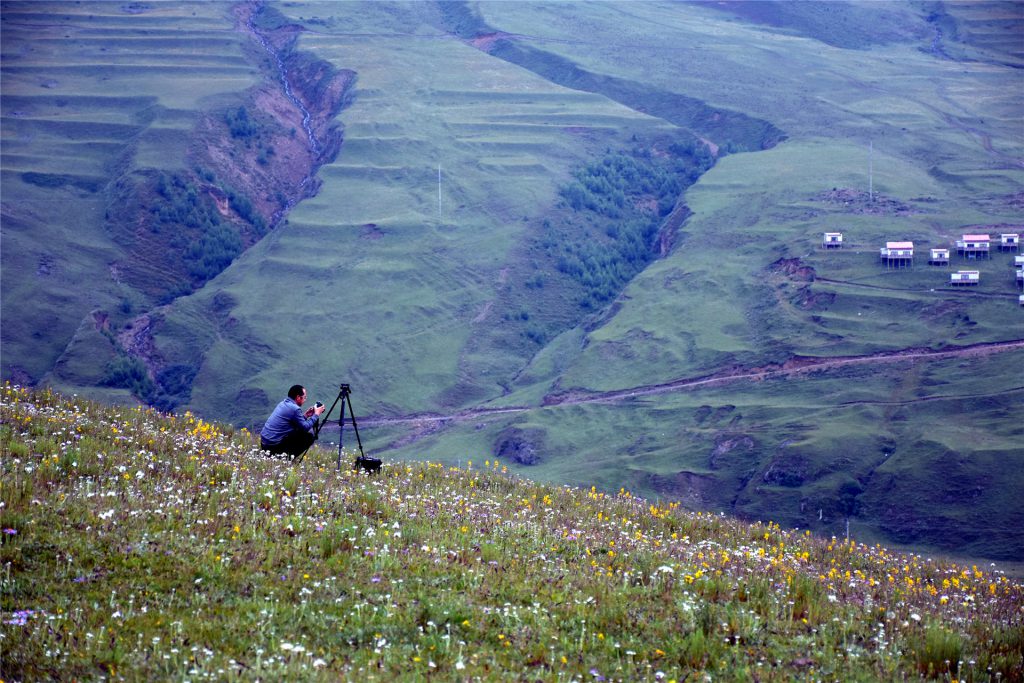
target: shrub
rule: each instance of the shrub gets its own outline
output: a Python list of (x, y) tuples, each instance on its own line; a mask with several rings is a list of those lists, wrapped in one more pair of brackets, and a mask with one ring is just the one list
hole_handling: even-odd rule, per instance
[(148, 400), (155, 393), (155, 385), (148, 375), (148, 371), (140, 359), (124, 354), (120, 354), (108, 364), (100, 385), (128, 389), (138, 397)]
[(230, 110), (226, 112), (224, 118), (232, 137), (246, 140), (258, 134), (259, 130), (258, 124), (251, 119), (245, 106), (240, 106), (235, 110)]

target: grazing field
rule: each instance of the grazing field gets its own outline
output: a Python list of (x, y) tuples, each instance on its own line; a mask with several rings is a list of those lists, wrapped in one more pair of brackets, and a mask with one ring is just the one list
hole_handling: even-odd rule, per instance
[(994, 567), (958, 565), (857, 542), (783, 529), (767, 519), (750, 524), (714, 514), (685, 512), (675, 503), (639, 499), (623, 488), (617, 493), (540, 484), (509, 476), (499, 460), (465, 461), (460, 468), (432, 463), (388, 464), (378, 476), (333, 467), (333, 456), (316, 448), (298, 465), (263, 456), (248, 432), (185, 415), (164, 415), (142, 408), (114, 408), (6, 384), (0, 398), (0, 546), (1, 676), (7, 681), (45, 678), (389, 680), (430, 678), (506, 680), (684, 680), (695, 675), (732, 680), (891, 680), (911, 678), (975, 681), (1021, 681), (1023, 585)]
[[(0, 20), (3, 41), (2, 152), (0, 159), (3, 187), (3, 314), (4, 376), (36, 382), (47, 376), (54, 384), (79, 387), (99, 384), (112, 349), (108, 341), (94, 331), (110, 320), (119, 327), (148, 302), (120, 279), (131, 246), (111, 228), (112, 215), (125, 209), (112, 203), (115, 181), (132, 171), (180, 168), (185, 162), (190, 130), (204, 108), (254, 84), (256, 72), (242, 57), (240, 36), (234, 32), (225, 5), (205, 2), (156, 3), (139, 12), (128, 11), (129, 3), (7, 2)], [(75, 371), (64, 374), (62, 362), (73, 346), (86, 348)], [(85, 367), (87, 355), (95, 357), (91, 367)]]
[[(618, 491), (838, 535), (1001, 561), (1024, 558), (1019, 488), (1020, 442), (1020, 366), (1024, 318), (1009, 251), (979, 261), (956, 254), (954, 242), (966, 233), (1024, 233), (1024, 141), (1021, 132), (1024, 6), (1016, 3), (631, 3), (339, 2), (6, 4), (3, 13), (3, 378), (112, 402), (138, 402), (255, 429), (293, 382), (329, 403), (341, 382), (350, 382), (369, 448), (390, 463), (425, 459), (450, 465), (500, 456), (511, 470), (539, 481)], [(914, 241), (913, 267), (887, 269), (878, 252), (887, 241)], [(949, 274), (964, 267), (981, 272), (978, 286), (952, 288)], [(949, 266), (926, 265), (931, 247), (953, 248)], [(823, 232), (843, 232), (843, 249), (821, 249)]]

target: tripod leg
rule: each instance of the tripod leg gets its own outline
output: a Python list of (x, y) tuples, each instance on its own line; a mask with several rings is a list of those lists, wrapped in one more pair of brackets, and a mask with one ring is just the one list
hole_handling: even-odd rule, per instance
[(350, 415), (358, 446), (361, 459), (365, 457), (359, 434), (354, 412), (352, 408), (350, 396), (346, 396)]
[(341, 463), (343, 448), (343, 436), (345, 412), (345, 406), (347, 395), (339, 394), (339, 398), (343, 398), (341, 405), (339, 421), (339, 441), (338, 445), (337, 468), (340, 473), (341, 470)]

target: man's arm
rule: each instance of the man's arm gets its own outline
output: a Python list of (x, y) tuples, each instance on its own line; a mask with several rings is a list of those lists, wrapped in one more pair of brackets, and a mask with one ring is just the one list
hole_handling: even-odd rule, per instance
[(318, 421), (318, 416), (315, 415), (305, 416), (299, 406), (295, 405), (289, 421), (296, 429), (300, 429), (310, 433), (312, 433)]

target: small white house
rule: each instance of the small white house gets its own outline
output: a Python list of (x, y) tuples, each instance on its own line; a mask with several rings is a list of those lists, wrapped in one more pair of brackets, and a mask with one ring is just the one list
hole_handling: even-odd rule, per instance
[(1020, 245), (1020, 237), (1019, 233), (1004, 233), (1000, 235), (1000, 251), (1016, 251)]
[(843, 234), (840, 232), (825, 232), (823, 235), (822, 247), (826, 249), (842, 248), (843, 244)]
[(977, 285), (980, 281), (980, 271), (966, 271), (962, 270), (950, 274), (950, 284), (955, 286), (964, 285)]
[(1022, 295), (1019, 295), (1019, 303), (1023, 308), (1024, 306), (1024, 294), (1020, 294)]
[(948, 265), (950, 258), (950, 250), (947, 248), (932, 248), (930, 250), (929, 265)]
[(1024, 255), (1018, 255), (1014, 257), (1014, 266), (1018, 268), (1024, 267)]

